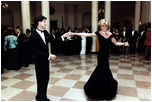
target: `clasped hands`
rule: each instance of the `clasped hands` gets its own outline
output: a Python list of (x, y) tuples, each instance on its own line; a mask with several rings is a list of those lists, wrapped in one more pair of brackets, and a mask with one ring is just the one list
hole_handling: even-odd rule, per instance
[(68, 32), (62, 35), (65, 39), (65, 37), (73, 36), (74, 34), (72, 32)]
[(129, 47), (129, 43), (128, 42), (124, 42), (124, 46), (125, 46)]

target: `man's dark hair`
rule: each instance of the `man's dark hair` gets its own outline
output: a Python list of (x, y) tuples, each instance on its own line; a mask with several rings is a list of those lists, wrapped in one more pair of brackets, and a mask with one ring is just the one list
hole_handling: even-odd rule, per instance
[(44, 20), (44, 19), (48, 19), (44, 16), (41, 15), (37, 17), (34, 19), (34, 28), (37, 28), (39, 20), (40, 22)]
[(26, 29), (26, 34), (29, 33), (31, 33), (31, 30), (30, 29)]
[(16, 26), (16, 29), (20, 29), (22, 27), (20, 26)]
[(14, 35), (14, 33), (15, 33), (13, 29), (8, 29), (7, 31), (7, 35)]

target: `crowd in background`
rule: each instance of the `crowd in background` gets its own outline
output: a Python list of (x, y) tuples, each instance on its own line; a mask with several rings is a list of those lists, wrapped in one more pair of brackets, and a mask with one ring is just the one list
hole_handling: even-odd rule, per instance
[[(30, 49), (31, 49), (30, 46), (29, 39), (31, 34), (31, 30), (29, 29), (26, 30), (26, 34), (22, 33), (22, 29), (21, 26), (17, 26), (15, 29), (11, 27), (9, 27), (3, 31), (1, 35), (2, 35), (1, 38), (2, 43), (1, 50), (2, 56), (1, 54), (2, 61), (1, 59), (2, 63), (2, 68), (7, 68), (9, 70), (18, 70), (22, 67), (25, 66), (23, 67), (28, 67), (30, 63), (33, 63), (33, 59)], [(2, 71), (3, 73), (3, 70)]]
[(151, 23), (146, 23), (139, 26), (139, 31), (135, 30), (135, 26), (134, 25), (126, 26), (128, 27), (124, 26), (121, 31), (121, 29), (118, 29), (114, 27), (111, 28), (111, 31), (117, 41), (124, 42), (128, 41), (129, 43), (129, 48), (125, 47), (126, 46), (120, 47), (112, 45), (112, 50), (111, 48), (112, 53), (117, 54), (125, 54), (126, 52), (126, 50), (128, 50), (130, 54), (140, 53), (145, 55), (145, 59), (148, 60), (150, 60), (151, 56)]
[[(31, 29), (26, 29), (26, 34), (22, 33), (22, 27), (18, 25), (15, 29), (11, 27), (8, 27), (2, 30), (1, 39), (1, 51), (2, 71), (3, 73), (3, 68), (7, 68), (9, 70), (18, 70), (22, 67), (28, 67), (30, 63), (33, 63), (33, 58), (32, 54), (30, 50), (30, 36), (34, 29), (31, 25)], [(151, 23), (147, 23), (139, 26), (139, 31), (135, 31), (135, 26), (133, 25), (125, 27), (125, 25), (122, 29), (118, 29), (114, 27), (111, 28), (111, 32), (114, 36), (117, 41), (124, 42), (128, 41), (130, 46), (129, 47), (129, 48), (124, 46), (120, 47), (112, 45), (111, 46), (111, 53), (116, 54), (126, 54), (127, 51), (131, 54), (135, 54), (136, 52), (144, 54), (146, 60), (150, 60), (151, 56)], [(69, 27), (66, 31), (65, 29), (53, 28), (51, 29), (50, 36), (53, 40), (51, 44), (51, 53), (54, 54), (58, 55), (59, 54), (63, 54), (68, 56), (70, 55), (89, 54), (91, 53), (92, 43), (92, 38), (90, 37), (85, 38), (85, 37), (76, 36), (68, 37), (63, 40), (61, 37), (64, 33), (69, 32), (85, 32), (89, 34), (91, 32), (90, 28), (86, 26), (87, 27), (81, 28), (74, 28), (73, 31), (71, 27)]]

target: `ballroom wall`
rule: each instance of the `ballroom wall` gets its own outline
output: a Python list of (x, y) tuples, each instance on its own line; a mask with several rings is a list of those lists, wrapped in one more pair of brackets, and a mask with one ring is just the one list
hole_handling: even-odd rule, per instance
[[(52, 6), (53, 7), (55, 11), (54, 14), (50, 14), (50, 20), (56, 20), (57, 22), (58, 27), (61, 28), (62, 26), (62, 15), (63, 17), (63, 24), (65, 29), (67, 29), (69, 26), (73, 28), (76, 27), (80, 28), (84, 26), (88, 26), (91, 25), (91, 1), (81, 1), (77, 2), (71, 1), (70, 2), (66, 1), (50, 1), (50, 6)], [(121, 28), (124, 24), (124, 22), (129, 22), (132, 24), (134, 24), (135, 8), (135, 3), (134, 1), (130, 2), (124, 1), (126, 2), (119, 1), (121, 2), (116, 2), (112, 1), (111, 6), (111, 23), (112, 25), (116, 25), (116, 23), (120, 24)], [(15, 27), (19, 25), (22, 25), (21, 8), (21, 2), (19, 1), (6, 1), (8, 5), (9, 9), (9, 12), (5, 13), (4, 13), (2, 8), (1, 16), (2, 20), (1, 25), (8, 26), (13, 26)], [(141, 4), (141, 24), (151, 21), (151, 2), (146, 2), (142, 1)], [(41, 1), (30, 1), (30, 5), (31, 23), (33, 23), (34, 18), (39, 15), (41, 14)]]

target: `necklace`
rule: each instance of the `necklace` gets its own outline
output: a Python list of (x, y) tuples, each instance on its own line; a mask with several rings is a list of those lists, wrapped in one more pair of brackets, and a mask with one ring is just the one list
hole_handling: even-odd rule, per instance
[(109, 33), (107, 32), (103, 32), (102, 30), (102, 33), (106, 35), (107, 34)]

